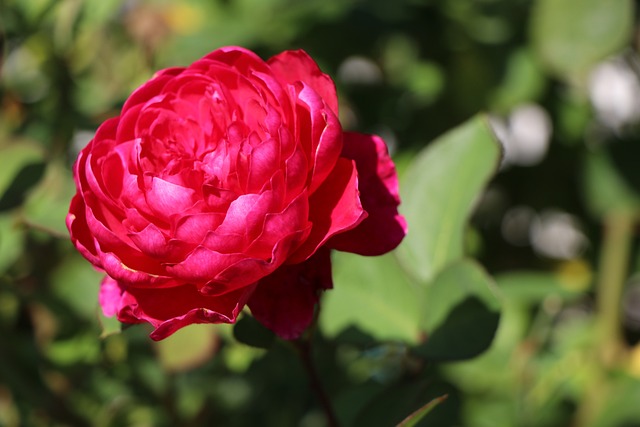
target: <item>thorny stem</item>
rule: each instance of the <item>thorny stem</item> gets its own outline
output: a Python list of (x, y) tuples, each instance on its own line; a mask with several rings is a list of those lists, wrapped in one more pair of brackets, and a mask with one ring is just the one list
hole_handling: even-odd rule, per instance
[(309, 337), (303, 337), (298, 340), (293, 342), (298, 351), (298, 353), (309, 378), (311, 387), (314, 391), (321, 405), (326, 417), (327, 421), (329, 427), (339, 427), (339, 423), (335, 414), (330, 400), (321, 382), (316, 368), (313, 362), (310, 340)]

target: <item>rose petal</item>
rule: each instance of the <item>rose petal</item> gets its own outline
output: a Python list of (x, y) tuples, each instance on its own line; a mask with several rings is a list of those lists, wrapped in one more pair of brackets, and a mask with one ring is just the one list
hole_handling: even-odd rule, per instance
[[(139, 271), (127, 265), (116, 255), (110, 252), (100, 252), (100, 258), (102, 267), (108, 275), (120, 282), (132, 287), (153, 288), (176, 286), (177, 284), (174, 278), (168, 276), (154, 273), (158, 268), (154, 265), (145, 266), (143, 265), (137, 266)], [(140, 260), (127, 259), (127, 264), (133, 261), (137, 264)]]
[(156, 177), (150, 179), (150, 186), (145, 193), (145, 199), (150, 208), (161, 218), (169, 218), (170, 216), (184, 212), (196, 202), (195, 191), (192, 189), (177, 185)]
[(153, 340), (160, 340), (169, 336), (179, 329), (191, 324), (204, 323), (233, 323), (244, 306), (254, 287), (249, 287), (225, 294), (212, 297), (201, 294), (195, 286), (187, 284), (180, 286), (162, 289), (144, 289), (128, 287), (119, 283), (108, 276), (102, 283), (100, 294), (100, 303), (106, 316), (117, 314), (119, 320), (128, 323), (150, 322), (156, 329), (150, 335)]
[(255, 282), (271, 273), (285, 261), (288, 254), (304, 240), (309, 233), (309, 228), (297, 231), (286, 236), (275, 244), (270, 259), (261, 259), (242, 257), (235, 263), (224, 270), (202, 288), (201, 292), (211, 295), (215, 295), (227, 292), (231, 289), (235, 289)]
[(141, 251), (148, 256), (161, 259), (166, 257), (168, 253), (167, 238), (158, 227), (150, 223), (140, 232), (129, 233), (128, 236)]
[(302, 50), (297, 50), (293, 51), (286, 51), (274, 56), (267, 61), (273, 72), (284, 83), (292, 84), (299, 81), (306, 83), (314, 89), (331, 109), (335, 115), (338, 115), (338, 102), (335, 85), (332, 79), (321, 71), (317, 64), (307, 53)]
[(407, 222), (398, 212), (397, 208), (400, 202), (398, 190), (398, 181), (396, 171), (383, 140), (379, 136), (354, 133), (345, 133), (343, 157), (355, 160), (358, 173), (358, 185), (363, 206), (369, 216), (355, 228), (332, 238), (327, 245), (338, 250), (356, 253), (363, 255), (381, 255), (393, 249), (402, 241), (407, 231)]
[(245, 48), (236, 46), (226, 46), (218, 49), (208, 54), (201, 60), (193, 64), (190, 68), (199, 68), (200, 61), (206, 62), (212, 60), (222, 62), (234, 68), (242, 75), (249, 75), (254, 71), (265, 72), (269, 72), (269, 69), (266, 63), (257, 55), (253, 52)]
[(261, 143), (252, 149), (250, 155), (249, 174), (247, 186), (247, 191), (252, 193), (260, 191), (263, 187), (280, 167), (279, 148), (279, 143), (272, 138)]
[(72, 199), (66, 221), (66, 225), (70, 233), (72, 243), (83, 256), (91, 263), (99, 267), (100, 263), (97, 250), (95, 246), (95, 241), (88, 227), (86, 217), (86, 208), (84, 200), (80, 194), (76, 194)]
[(309, 214), (309, 203), (307, 193), (303, 192), (290, 203), (282, 212), (266, 214), (262, 231), (259, 237), (253, 243), (259, 242), (268, 247), (274, 247), (277, 242), (293, 231), (303, 230), (307, 228), (311, 225), (308, 220)]
[(308, 86), (301, 83), (297, 93), (297, 101), (296, 116), (298, 120), (298, 132), (297, 136), (298, 142), (304, 149), (310, 163), (309, 167), (311, 174), (309, 185), (309, 190), (312, 194), (325, 179), (332, 170), (343, 149), (342, 134), (342, 129), (338, 119), (327, 107), (323, 100)]
[(287, 263), (294, 264), (304, 261), (309, 257), (332, 236), (354, 228), (366, 218), (367, 214), (362, 207), (359, 197), (357, 186), (358, 185), (356, 169), (353, 161), (341, 158), (332, 172), (326, 180), (310, 198), (309, 203), (310, 220), (313, 224), (310, 236), (303, 244), (290, 258)]
[[(258, 236), (262, 229), (266, 214), (280, 211), (278, 195), (271, 191), (266, 191), (260, 194), (247, 194), (239, 197), (231, 203), (224, 220), (220, 226), (214, 231), (214, 235), (208, 236), (205, 246), (219, 250), (224, 248), (224, 252), (234, 251), (239, 249), (231, 249), (233, 245), (224, 243), (223, 239), (227, 236), (244, 236), (244, 243), (248, 244)], [(223, 243), (222, 247), (213, 242)]]
[(172, 77), (178, 75), (186, 69), (179, 67), (174, 67), (158, 71), (153, 78), (138, 88), (129, 96), (122, 109), (122, 115), (131, 108), (135, 106), (146, 102), (161, 92), (163, 87), (170, 81)]
[(101, 283), (99, 293), (99, 303), (102, 309), (103, 314), (107, 317), (112, 317), (117, 314), (121, 306), (122, 298), (124, 293), (124, 289), (120, 287), (117, 281), (108, 276), (105, 276)]
[[(221, 253), (207, 248), (203, 246), (198, 246), (188, 255), (184, 261), (174, 264), (167, 264), (166, 269), (173, 276), (182, 281), (201, 284), (207, 283), (215, 278), (224, 270), (235, 263), (246, 257), (241, 253)], [(241, 277), (238, 278), (239, 286), (245, 286), (252, 283), (252, 279), (248, 281)]]
[(224, 213), (205, 213), (196, 214), (183, 216), (178, 220), (174, 234), (175, 238), (184, 241), (195, 244), (201, 244), (209, 232), (214, 230), (223, 222), (225, 215)]
[(248, 302), (249, 307), (255, 318), (282, 338), (289, 340), (298, 338), (311, 323), (314, 316), (315, 307), (320, 291), (332, 288), (331, 265), (329, 250), (321, 250), (302, 264), (286, 265), (281, 267), (273, 273), (259, 281), (255, 290)]
[(300, 193), (305, 187), (305, 183), (308, 172), (307, 163), (307, 159), (301, 147), (297, 146), (295, 150), (285, 162), (285, 179), (287, 188), (286, 193), (286, 200)]

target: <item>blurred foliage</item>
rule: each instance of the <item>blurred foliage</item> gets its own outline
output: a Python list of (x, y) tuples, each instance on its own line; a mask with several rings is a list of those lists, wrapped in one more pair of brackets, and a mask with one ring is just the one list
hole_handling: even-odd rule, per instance
[[(265, 58), (286, 49), (305, 48), (336, 81), (341, 101), (341, 118), (346, 128), (381, 134), (394, 152), (402, 180), (403, 210), (411, 232), (397, 252), (373, 259), (335, 253), (335, 288), (324, 296), (313, 340), (313, 358), (342, 426), (414, 425), (423, 426), (625, 427), (640, 424), (640, 258), (637, 235), (640, 206), (640, 67), (637, 2), (629, 0), (122, 0), (1, 0), (0, 11), (0, 426), (84, 426), (326, 426), (326, 421), (299, 360), (295, 344), (279, 341), (247, 315), (234, 326), (192, 326), (157, 344), (151, 341), (145, 326), (125, 328), (101, 316), (96, 304), (100, 275), (71, 248), (63, 221), (74, 189), (70, 169), (74, 158), (103, 120), (116, 114), (129, 93), (161, 67), (187, 64), (221, 45), (234, 44), (251, 48)], [(491, 130), (503, 144), (501, 152)]]

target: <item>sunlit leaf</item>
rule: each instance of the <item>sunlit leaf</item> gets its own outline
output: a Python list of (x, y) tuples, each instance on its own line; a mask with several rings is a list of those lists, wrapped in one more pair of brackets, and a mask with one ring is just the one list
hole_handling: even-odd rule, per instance
[(78, 335), (66, 340), (53, 341), (46, 349), (47, 356), (56, 364), (68, 366), (80, 363), (96, 363), (100, 356), (100, 344), (98, 338), (92, 334), (86, 334), (82, 335)]
[(93, 266), (78, 254), (74, 253), (62, 260), (52, 273), (51, 278), (52, 291), (62, 301), (67, 304), (78, 314), (87, 319), (93, 319), (98, 305), (98, 296), (99, 286), (104, 274), (96, 271)]
[(469, 260), (462, 260), (451, 265), (442, 271), (427, 288), (426, 297), (427, 306), (424, 315), (423, 326), (427, 336), (426, 342), (415, 349), (416, 353), (430, 360), (461, 360), (476, 356), (486, 350), (490, 345), (498, 327), (500, 315), (500, 303), (492, 280), (479, 265)]
[(507, 299), (512, 302), (529, 306), (533, 306), (540, 303), (546, 298), (550, 296), (559, 297), (568, 300), (578, 297), (580, 293), (572, 291), (563, 286), (563, 284), (557, 277), (552, 274), (538, 271), (515, 271), (517, 272), (504, 273), (497, 276), (495, 278), (501, 293)]
[(218, 338), (215, 329), (212, 325), (190, 325), (190, 326), (179, 330), (169, 337), (155, 343), (153, 345), (157, 352), (161, 364), (166, 371), (173, 372), (178, 372), (187, 371), (203, 364), (212, 358), (217, 348)]
[(402, 340), (414, 343), (418, 336), (419, 300), (417, 290), (405, 275), (392, 253), (379, 257), (365, 257), (344, 253), (336, 253), (334, 259), (334, 288), (324, 294), (321, 307), (320, 324), (324, 332), (333, 337), (349, 326), (356, 326), (364, 332), (380, 340)]
[(631, 38), (634, 19), (633, 2), (629, 0), (537, 0), (534, 4), (531, 20), (531, 31), (533, 46), (537, 55), (551, 71), (564, 75), (583, 73), (599, 61), (621, 49)]
[(439, 138), (418, 155), (404, 176), (401, 188), (403, 199), (402, 211), (406, 216), (410, 231), (398, 251), (400, 261), (410, 272), (423, 281), (427, 282), (445, 266), (463, 255), (463, 239), (466, 222), (482, 190), (497, 168), (500, 158), (500, 148), (484, 116), (478, 116)]

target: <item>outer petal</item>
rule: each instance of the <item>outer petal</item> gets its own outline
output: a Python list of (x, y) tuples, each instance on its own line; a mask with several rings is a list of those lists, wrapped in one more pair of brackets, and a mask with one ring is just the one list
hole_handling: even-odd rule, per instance
[(78, 193), (72, 198), (70, 206), (69, 212), (66, 218), (66, 224), (70, 234), (72, 242), (80, 253), (93, 265), (100, 267), (100, 262), (98, 252), (96, 248), (95, 239), (92, 235), (88, 227), (86, 217), (86, 207), (85, 202), (80, 193)]
[(103, 313), (106, 317), (111, 317), (116, 316), (122, 303), (124, 291), (119, 285), (117, 281), (108, 276), (105, 276), (101, 283), (99, 294), (99, 303), (102, 309)]
[(129, 97), (123, 106), (121, 114), (134, 106), (148, 101), (161, 92), (163, 88), (171, 79), (173, 77), (178, 75), (186, 69), (178, 67), (174, 67), (161, 70), (155, 73), (154, 77), (134, 91)]
[(273, 331), (283, 339), (297, 339), (311, 323), (314, 316), (315, 305), (318, 301), (320, 292), (332, 287), (330, 252), (323, 249), (305, 262), (300, 264), (283, 266), (270, 275), (260, 280), (248, 303), (254, 317), (265, 326)]
[(284, 83), (292, 84), (298, 81), (303, 82), (310, 86), (322, 97), (325, 102), (332, 110), (334, 114), (338, 115), (338, 103), (335, 85), (332, 79), (321, 71), (317, 64), (307, 53), (302, 50), (297, 50), (293, 51), (285, 51), (271, 58), (267, 61), (275, 75)]
[(312, 194), (333, 169), (343, 149), (342, 130), (340, 123), (336, 115), (331, 112), (322, 98), (309, 86), (305, 83), (299, 83), (297, 87), (296, 99), (297, 135), (298, 142), (309, 156), (310, 166), (312, 170), (309, 190)]
[(356, 169), (352, 161), (340, 158), (334, 169), (326, 180), (310, 198), (309, 218), (313, 225), (310, 235), (304, 243), (288, 260), (287, 264), (295, 264), (303, 261), (308, 258), (331, 237), (337, 234), (342, 233), (355, 227), (363, 221), (367, 215), (361, 204), (358, 192), (358, 183)]
[(407, 222), (398, 212), (397, 208), (400, 203), (398, 191), (398, 181), (396, 171), (383, 140), (379, 136), (356, 133), (344, 133), (344, 140), (343, 157), (355, 160), (358, 173), (358, 185), (363, 206), (369, 216), (354, 229), (338, 235), (331, 239), (328, 243), (329, 247), (343, 251), (357, 253), (363, 255), (380, 255), (393, 249), (402, 241), (407, 231)]
[(222, 295), (211, 297), (206, 296), (197, 291), (196, 287), (189, 284), (166, 289), (143, 289), (127, 287), (107, 276), (102, 282), (99, 299), (105, 315), (110, 316), (116, 315), (121, 322), (132, 323), (150, 322), (155, 328), (150, 337), (155, 340), (160, 340), (169, 336), (179, 329), (188, 325), (198, 323), (233, 323), (242, 309), (253, 290), (252, 286)]

